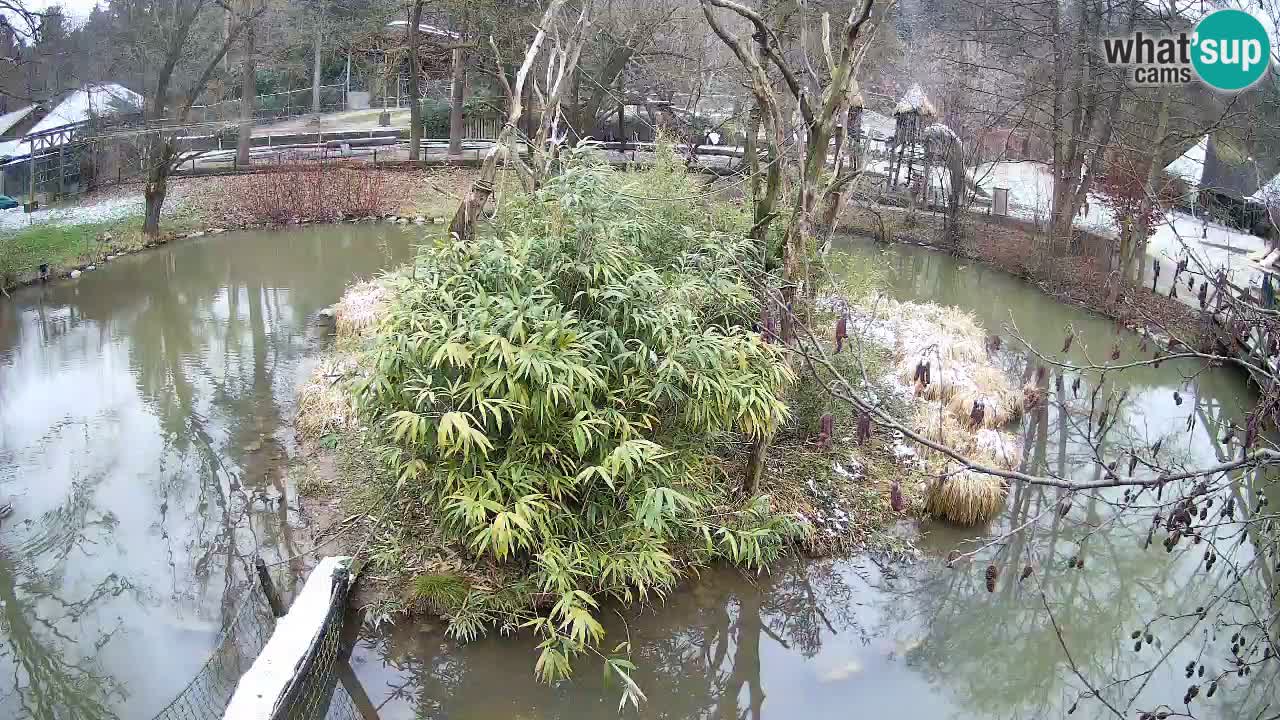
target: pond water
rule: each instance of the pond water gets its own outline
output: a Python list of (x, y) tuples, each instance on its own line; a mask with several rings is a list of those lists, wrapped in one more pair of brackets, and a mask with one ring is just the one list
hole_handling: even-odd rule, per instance
[[(347, 283), (407, 257), (412, 236), (381, 226), (349, 226), (278, 233), (232, 233), (121, 259), (74, 282), (27, 289), (0, 303), (0, 501), (12, 500), (16, 509), (0, 526), (0, 718), (148, 718), (183, 686), (207, 656), (256, 542), (268, 559), (295, 556), (302, 548), (292, 499), (275, 507), (251, 498), (284, 490), (294, 391), (326, 337), (314, 313), (335, 301)], [(1034, 578), (1020, 585), (1008, 568), (992, 594), (983, 587), (985, 562), (945, 569), (947, 552), (1056, 506), (1055, 490), (1023, 489), (1011, 493), (1009, 515), (995, 527), (969, 531), (925, 525), (915, 562), (882, 568), (870, 558), (785, 562), (763, 577), (711, 570), (652, 609), (609, 616), (610, 639), (631, 638), (647, 703), (623, 714), (651, 718), (877, 717), (1037, 718), (1061, 716), (1081, 691), (1061, 646), (1102, 682), (1146, 671), (1158, 650), (1133, 651), (1128, 632), (1155, 614), (1188, 612), (1213, 588), (1196, 567), (1200, 549), (1141, 549), (1147, 523), (1113, 516), (1109, 504), (1079, 502), (1066, 520), (1049, 511), (1000, 550), (1012, 565), (1035, 564)], [(549, 687), (534, 681), (532, 642), (522, 637), (491, 637), (461, 647), (430, 622), (365, 632), (351, 661), (356, 675), (382, 718), (601, 718), (616, 715), (620, 689), (586, 661), (573, 681)], [(1096, 360), (1107, 356), (1117, 335), (1111, 323), (1054, 301), (1009, 276), (910, 246), (881, 251), (851, 240), (841, 249), (848, 261), (881, 268), (894, 297), (963, 305), (1013, 347), (1012, 326), (1030, 341), (1056, 351), (1068, 322)], [(1166, 439), (1167, 451), (1198, 462), (1226, 457), (1222, 428), (1252, 400), (1240, 374), (1168, 363), (1107, 379), (1107, 388), (1130, 390), (1121, 422), (1107, 441), (1117, 445)], [(1028, 467), (1047, 466), (1073, 477), (1089, 473), (1078, 419), (1060, 411), (1057, 397), (1023, 423)], [(1143, 700), (1176, 702), (1185, 688), (1181, 667), (1199, 651), (1201, 639), (1178, 643), (1179, 625), (1168, 620), (1153, 627), (1170, 657), (1148, 677)], [(1197, 717), (1250, 717), (1277, 697), (1269, 682), (1241, 683), (1197, 708)], [(1100, 704), (1085, 700), (1075, 717), (1103, 717)], [(1015, 348), (1002, 357), (1017, 372), (1026, 360)], [(1137, 337), (1125, 333), (1124, 358), (1137, 353)], [(1083, 570), (1067, 570), (1067, 558), (1080, 555), (1088, 562)], [(1145, 675), (1122, 687), (1134, 694)]]
[(292, 232), (227, 234), (198, 241), (182, 241), (148, 252), (119, 259), (78, 279), (24, 289), (0, 301), (0, 502), (13, 502), (14, 513), (0, 522), (0, 718), (149, 718), (179, 691), (208, 657), (257, 540), (267, 558), (297, 554), (297, 518), (289, 503), (252, 501), (253, 494), (279, 494), (287, 455), (294, 391), (327, 331), (316, 323), (315, 311), (334, 302), (349, 282), (409, 256), (411, 236), (385, 226), (352, 225)]

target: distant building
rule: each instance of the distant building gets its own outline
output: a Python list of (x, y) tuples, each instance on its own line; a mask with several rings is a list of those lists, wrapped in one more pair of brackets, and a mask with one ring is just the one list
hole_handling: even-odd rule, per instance
[(38, 194), (54, 192), (73, 192), (79, 189), (81, 168), (85, 161), (82, 144), (76, 138), (85, 134), (90, 120), (119, 121), (122, 117), (140, 113), (144, 107), (141, 95), (121, 85), (113, 83), (99, 83), (64, 92), (48, 102), (30, 105), (0, 115), (0, 193), (16, 197), (26, 197), (30, 191), (31, 150), (34, 144), (36, 151), (35, 163)]

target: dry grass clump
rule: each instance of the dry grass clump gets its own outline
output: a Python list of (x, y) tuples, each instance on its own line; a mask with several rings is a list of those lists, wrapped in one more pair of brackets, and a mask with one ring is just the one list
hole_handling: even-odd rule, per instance
[(351, 354), (331, 354), (323, 357), (308, 379), (299, 390), (296, 426), (302, 436), (309, 439), (317, 439), (331, 433), (355, 429), (358, 425), (355, 399), (346, 379), (357, 370), (357, 363)]
[(928, 400), (944, 402), (957, 417), (968, 419), (977, 401), (982, 401), (985, 410), (981, 425), (990, 428), (1001, 427), (1020, 416), (1023, 410), (1023, 394), (998, 367), (993, 366), (987, 350), (985, 331), (971, 314), (958, 308), (916, 303), (896, 303), (888, 311), (891, 332), (895, 335), (896, 372), (899, 380), (909, 385), (917, 383), (917, 368), (923, 364), (929, 367), (929, 383), (918, 385), (920, 394)]
[(367, 281), (355, 285), (347, 290), (335, 307), (335, 311), (337, 338), (339, 343), (359, 338), (376, 326), (384, 315), (390, 300), (390, 293), (384, 285), (377, 281)]
[(990, 364), (988, 359), (983, 365), (970, 367), (968, 376), (955, 383), (947, 401), (948, 407), (957, 417), (970, 417), (976, 402), (982, 402), (984, 409), (982, 428), (999, 428), (1018, 418), (1024, 410), (1024, 394), (1021, 388), (1013, 384), (1002, 370)]
[(967, 470), (960, 470), (943, 476), (930, 482), (926, 490), (925, 509), (931, 515), (965, 526), (977, 525), (993, 518), (1004, 508), (1005, 486), (1000, 478)]
[(334, 351), (322, 357), (308, 379), (299, 390), (296, 426), (303, 437), (314, 440), (332, 433), (355, 430), (358, 426), (356, 401), (351, 391), (351, 379), (365, 375), (357, 343), (377, 326), (389, 306), (391, 294), (383, 283), (368, 281), (350, 287), (334, 308), (337, 343)]

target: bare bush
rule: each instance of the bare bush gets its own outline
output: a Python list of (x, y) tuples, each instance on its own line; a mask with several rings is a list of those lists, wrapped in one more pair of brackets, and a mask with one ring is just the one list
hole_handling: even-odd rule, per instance
[(372, 170), (331, 163), (296, 163), (272, 172), (254, 174), (243, 178), (229, 200), (249, 223), (276, 225), (306, 222), (330, 222), (382, 214), (391, 204), (383, 189), (383, 179)]

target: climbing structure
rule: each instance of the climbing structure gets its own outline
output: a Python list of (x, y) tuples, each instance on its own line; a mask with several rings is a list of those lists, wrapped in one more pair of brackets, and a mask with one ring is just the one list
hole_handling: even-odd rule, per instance
[(900, 184), (917, 192), (923, 192), (926, 182), (926, 145), (923, 132), (936, 116), (936, 111), (919, 84), (913, 84), (894, 108), (895, 134), (889, 154), (889, 166), (888, 171), (890, 188), (897, 188)]

